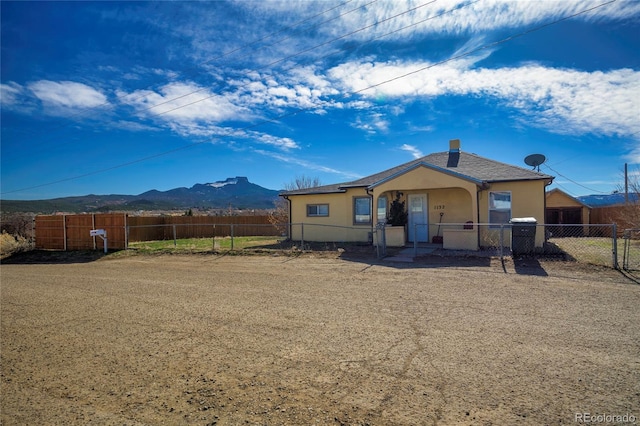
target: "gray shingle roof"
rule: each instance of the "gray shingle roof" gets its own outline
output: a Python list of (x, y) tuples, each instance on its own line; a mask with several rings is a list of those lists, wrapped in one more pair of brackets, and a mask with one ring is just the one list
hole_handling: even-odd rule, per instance
[(348, 187), (369, 187), (403, 172), (423, 164), (427, 167), (431, 167), (444, 173), (454, 174), (462, 178), (482, 183), (508, 181), (537, 180), (553, 180), (552, 176), (531, 170), (511, 165), (486, 158), (474, 154), (462, 152), (457, 153), (441, 152), (427, 155), (384, 171), (353, 181), (304, 189), (282, 192), (281, 195), (294, 195), (345, 192)]

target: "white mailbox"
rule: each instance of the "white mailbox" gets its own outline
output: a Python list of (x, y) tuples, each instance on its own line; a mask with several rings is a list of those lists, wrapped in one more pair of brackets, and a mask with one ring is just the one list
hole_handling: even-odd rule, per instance
[(94, 237), (97, 236), (104, 236), (106, 235), (106, 231), (103, 229), (95, 229), (90, 231), (90, 236)]
[(94, 230), (90, 230), (90, 236), (93, 237), (100, 237), (103, 241), (104, 249), (104, 253), (107, 253), (107, 235), (106, 230), (102, 229), (92, 229)]

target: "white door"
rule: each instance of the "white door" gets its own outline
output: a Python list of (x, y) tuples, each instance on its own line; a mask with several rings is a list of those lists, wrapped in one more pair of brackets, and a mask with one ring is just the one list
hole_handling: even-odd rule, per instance
[(409, 206), (408, 213), (408, 240), (411, 242), (417, 241), (418, 242), (428, 242), (428, 226), (427, 203), (427, 194), (408, 194), (408, 202)]

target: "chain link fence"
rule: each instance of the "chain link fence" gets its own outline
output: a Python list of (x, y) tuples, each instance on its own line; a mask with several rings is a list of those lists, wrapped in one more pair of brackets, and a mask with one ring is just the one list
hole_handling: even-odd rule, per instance
[(630, 271), (640, 271), (640, 228), (633, 229), (625, 229), (623, 233), (622, 250), (622, 261), (620, 266), (625, 270)]
[[(640, 228), (617, 230), (615, 225), (542, 225), (534, 223), (526, 224), (479, 224), (468, 222), (458, 223), (419, 224), (399, 229), (403, 233), (399, 238), (391, 233), (399, 231), (383, 225), (339, 226), (303, 223), (261, 224), (248, 223), (244, 224), (182, 223), (120, 226), (126, 249), (143, 251), (170, 250), (194, 252), (211, 251), (220, 252), (238, 250), (335, 250), (358, 247), (358, 251), (370, 253), (379, 258), (413, 248), (415, 256), (429, 254), (454, 256), (461, 255), (511, 257), (515, 258), (533, 256), (588, 263), (640, 272)], [(65, 250), (73, 249), (74, 238), (70, 238), (77, 228), (83, 235), (97, 226), (88, 222), (82, 225), (66, 226), (66, 236), (60, 235), (60, 249)], [(46, 231), (53, 227), (46, 221), (35, 225)], [(66, 248), (61, 245), (66, 240)]]
[[(438, 224), (436, 230), (432, 229), (434, 225), (415, 225), (407, 230), (416, 254), (419, 247), (434, 249), (430, 253), (445, 255), (509, 256), (514, 258), (527, 257), (541, 257), (580, 262), (617, 268), (638, 269), (640, 265), (640, 230), (626, 230), (623, 236), (624, 248), (619, 252), (619, 244), (618, 232), (614, 224), (595, 225), (540, 225), (536, 223), (492, 224), (476, 224), (468, 222), (459, 224), (451, 223)], [(432, 235), (430, 239), (424, 241), (427, 231)]]
[[(273, 225), (238, 224), (183, 224), (127, 226), (128, 249), (139, 250), (225, 251), (238, 250), (335, 250), (346, 247), (369, 247), (368, 251), (380, 258), (402, 249), (414, 249), (414, 254), (495, 256), (502, 257), (542, 257), (629, 269), (640, 269), (640, 229), (624, 230), (620, 250), (615, 225), (547, 225), (477, 224), (469, 223), (453, 224), (419, 225), (404, 228), (403, 244), (390, 247), (390, 229), (383, 225), (350, 227), (302, 223), (288, 223)], [(155, 231), (154, 235), (163, 237), (152, 241), (139, 241), (133, 236), (146, 234), (136, 231), (149, 227), (162, 227), (162, 232)]]

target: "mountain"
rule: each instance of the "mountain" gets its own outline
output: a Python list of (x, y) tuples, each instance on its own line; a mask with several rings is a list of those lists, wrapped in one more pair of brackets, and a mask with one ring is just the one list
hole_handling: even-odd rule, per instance
[[(625, 203), (625, 193), (612, 193), (614, 194), (598, 195), (591, 195), (581, 196), (577, 197), (578, 200), (587, 205), (591, 207), (600, 207), (616, 205), (623, 204)], [(633, 202), (637, 202), (639, 199), (639, 194), (629, 193), (629, 201)]]
[(18, 200), (2, 200), (0, 206), (1, 212), (30, 212), (47, 214), (60, 211), (69, 212), (96, 212), (119, 211), (156, 210), (170, 210), (196, 208), (205, 209), (227, 208), (254, 209), (272, 209), (280, 191), (271, 190), (249, 182), (248, 177), (237, 177), (211, 183), (195, 184), (191, 188), (181, 187), (165, 191), (151, 190), (138, 195), (90, 195), (74, 197), (68, 197), (45, 200), (22, 201)]

